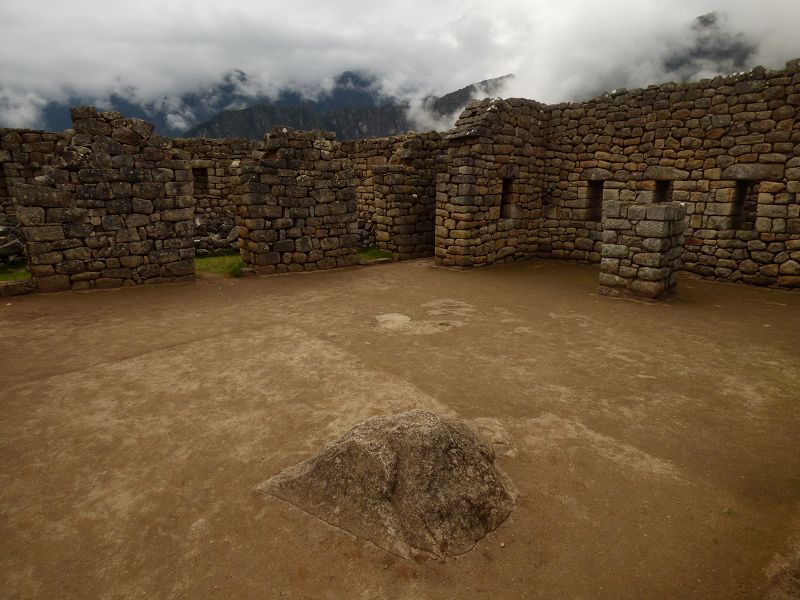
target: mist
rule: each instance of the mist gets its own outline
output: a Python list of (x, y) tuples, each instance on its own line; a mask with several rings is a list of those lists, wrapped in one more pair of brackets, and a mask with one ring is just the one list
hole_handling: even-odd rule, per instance
[[(579, 100), (619, 87), (633, 88), (664, 81), (695, 79), (762, 65), (776, 69), (800, 54), (800, 37), (793, 31), (800, 20), (800, 3), (775, 0), (753, 1), (693, 0), (620, 0), (610, 3), (569, 0), (552, 3), (519, 0), (380, 3), (352, 0), (328, 3), (297, 0), (291, 3), (205, 0), (160, 2), (143, 0), (131, 5), (88, 0), (0, 4), (0, 127), (42, 127), (48, 102), (65, 102), (75, 98), (103, 107), (114, 94), (154, 112), (163, 111), (174, 129), (187, 129), (199, 118), (180, 98), (192, 93), (211, 109), (242, 108), (253, 98), (272, 98), (287, 87), (312, 99), (331, 87), (334, 76), (348, 69), (374, 75), (378, 93), (408, 101), (412, 120), (419, 128), (446, 128), (455, 116), (432, 116), (424, 108), (424, 97), (443, 94), (474, 82), (514, 72), (515, 76), (501, 90), (503, 97), (520, 96), (547, 102)], [(219, 106), (213, 90), (226, 76), (236, 98), (230, 106)], [(698, 26), (697, 17), (715, 12), (714, 21)]]

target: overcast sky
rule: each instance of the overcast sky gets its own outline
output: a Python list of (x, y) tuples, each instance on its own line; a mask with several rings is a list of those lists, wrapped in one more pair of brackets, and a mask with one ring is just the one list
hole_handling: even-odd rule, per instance
[(239, 68), (249, 74), (252, 94), (267, 94), (286, 85), (311, 89), (346, 69), (367, 71), (379, 76), (385, 93), (403, 95), (448, 92), (476, 81), (512, 72), (518, 76), (504, 96), (524, 96), (548, 102), (575, 99), (605, 86), (632, 87), (657, 82), (670, 75), (663, 67), (664, 56), (691, 44), (690, 27), (696, 16), (719, 10), (726, 31), (739, 32), (757, 45), (750, 62), (780, 68), (787, 59), (800, 56), (800, 0), (541, 0), (406, 0), (395, 2), (368, 0), (261, 0), (130, 0), (126, 2), (79, 0), (0, 0), (0, 126), (37, 126), (45, 102), (75, 96), (99, 101), (114, 91), (140, 103), (157, 102), (213, 85), (228, 71)]

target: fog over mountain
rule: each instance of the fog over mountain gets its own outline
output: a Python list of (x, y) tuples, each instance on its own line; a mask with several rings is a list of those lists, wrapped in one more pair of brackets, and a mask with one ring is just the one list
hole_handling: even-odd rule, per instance
[(613, 3), (567, 0), (557, 3), (536, 3), (520, 0), (378, 3), (355, 0), (327, 3), (299, 0), (289, 3), (274, 3), (141, 0), (133, 5), (84, 0), (42, 2), (0, 4), (0, 126), (60, 129), (69, 126), (68, 106), (90, 103), (154, 121), (160, 131), (177, 135), (214, 118), (220, 111), (245, 109), (254, 105), (297, 108), (311, 104), (323, 114), (360, 108), (387, 113), (387, 107), (401, 107), (408, 124), (417, 129), (448, 127), (453, 114), (436, 108), (435, 100), (466, 85), (513, 73), (493, 95), (522, 96), (548, 102), (581, 99), (618, 87), (631, 88), (668, 80), (688, 80), (748, 69), (758, 64), (780, 69), (786, 60), (800, 56), (800, 39), (795, 30), (800, 18), (800, 3), (782, 1), (704, 0), (620, 0)]

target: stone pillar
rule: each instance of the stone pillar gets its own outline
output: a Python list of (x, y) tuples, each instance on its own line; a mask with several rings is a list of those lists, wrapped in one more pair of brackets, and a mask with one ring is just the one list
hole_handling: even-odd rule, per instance
[(605, 201), (603, 217), (603, 243), (599, 291), (607, 296), (649, 299), (661, 299), (673, 294), (677, 283), (676, 273), (681, 267), (681, 255), (684, 238), (686, 207), (678, 202), (651, 204), (641, 204), (619, 201)]

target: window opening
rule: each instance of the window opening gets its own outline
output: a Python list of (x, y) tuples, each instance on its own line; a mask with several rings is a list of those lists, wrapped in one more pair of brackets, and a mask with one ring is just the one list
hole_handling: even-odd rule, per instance
[(194, 181), (194, 195), (196, 196), (208, 194), (208, 168), (193, 168), (192, 173)]
[(734, 196), (734, 204), (732, 228), (738, 230), (753, 230), (757, 212), (758, 182), (747, 180), (737, 180)]
[(672, 199), (673, 182), (669, 180), (659, 180), (655, 182), (656, 184), (654, 198), (654, 202), (658, 203), (665, 202), (670, 202)]
[(600, 222), (602, 219), (604, 181), (589, 181), (589, 198), (590, 220), (596, 222)]
[(503, 178), (502, 183), (500, 205), (500, 218), (511, 218), (511, 210), (512, 178)]

